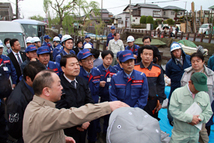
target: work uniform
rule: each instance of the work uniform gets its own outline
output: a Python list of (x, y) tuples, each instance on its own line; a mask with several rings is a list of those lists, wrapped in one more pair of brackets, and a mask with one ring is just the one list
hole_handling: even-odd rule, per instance
[(114, 39), (114, 34), (110, 33), (109, 35), (108, 33), (106, 46), (108, 46), (109, 41), (113, 39)]
[[(207, 76), (207, 85), (208, 89), (207, 93), (208, 93), (210, 99), (210, 103), (212, 108), (213, 113), (214, 111), (214, 101), (213, 97), (214, 93), (213, 89), (214, 83), (214, 73), (211, 69), (207, 68), (204, 64), (204, 70), (200, 71), (203, 73)], [(184, 73), (181, 79), (181, 86), (185, 86), (188, 82), (190, 79), (192, 74), (195, 72), (193, 68), (191, 67), (184, 69)], [(206, 130), (204, 126), (203, 126), (200, 132), (199, 133), (200, 137), (199, 135), (199, 142), (208, 142), (209, 140), (209, 138)], [(209, 127), (214, 124), (213, 122), (213, 118), (214, 114), (213, 114), (209, 121), (206, 124), (207, 127)]]
[(113, 66), (113, 68), (115, 68), (118, 72), (124, 69), (120, 67), (119, 63)]
[(33, 99), (28, 105), (26, 109), (24, 114), (23, 125), (23, 136), (24, 142), (29, 143), (65, 143), (65, 137), (63, 129), (75, 126), (83, 123), (89, 121), (93, 120), (100, 117), (111, 113), (111, 110), (108, 102), (97, 104), (99, 105), (88, 104), (79, 108), (75, 108), (65, 109), (64, 108), (60, 109), (61, 110), (55, 108), (55, 104), (52, 102), (43, 98), (34, 95)]
[(169, 111), (171, 114), (173, 118), (174, 123), (170, 143), (194, 143), (198, 142), (199, 136), (199, 132), (200, 130), (196, 127), (189, 124), (187, 124), (192, 122), (193, 115), (185, 113), (186, 110), (195, 102), (201, 107), (202, 111), (202, 112), (199, 116), (199, 117), (202, 121), (200, 122), (205, 123), (207, 123), (212, 115), (212, 109), (211, 109), (209, 96), (206, 92), (202, 91), (197, 93), (193, 99), (192, 94), (189, 88), (187, 83), (185, 86), (176, 89), (172, 94), (169, 107)]
[(16, 84), (17, 82), (17, 77), (16, 70), (14, 66), (9, 57), (4, 55), (0, 55), (0, 64), (2, 67), (5, 75), (9, 80), (10, 75), (11, 76), (12, 82), (12, 84)]
[(146, 106), (147, 102), (147, 101), (149, 90), (146, 76), (144, 73), (134, 70), (132, 72), (130, 77), (128, 77), (124, 71), (123, 69), (122, 71), (121, 71), (113, 76), (111, 80), (111, 83), (109, 87), (110, 100), (113, 101), (119, 100), (126, 103), (127, 104), (132, 107), (138, 107), (142, 109)]
[(145, 73), (146, 77), (147, 77), (149, 89), (148, 100), (147, 104), (144, 109), (147, 113), (154, 117), (154, 118), (159, 119), (155, 109), (158, 104), (158, 100), (161, 105), (166, 97), (166, 96), (164, 93), (165, 86), (164, 77), (163, 73), (160, 67), (152, 62), (151, 63), (147, 68), (145, 68), (142, 62), (141, 62), (136, 65), (135, 65), (134, 69), (141, 72)]
[(125, 48), (125, 50), (131, 50), (132, 51), (134, 55), (138, 56), (138, 49), (141, 48), (137, 45), (135, 44), (131, 47), (128, 46), (128, 44)]
[(62, 47), (59, 43), (53, 50), (53, 60), (54, 62), (56, 60), (56, 56), (62, 52), (63, 48), (63, 45)]
[[(94, 101), (94, 103), (98, 103), (99, 97), (99, 89), (101, 74), (99, 69), (95, 67), (92, 68), (90, 72), (91, 73), (87, 73), (85, 69), (82, 67), (81, 66), (80, 71), (79, 77), (80, 76), (87, 80), (87, 82), (88, 82), (91, 93), (91, 95)], [(96, 139), (97, 135), (97, 133), (101, 131), (100, 130), (99, 120), (97, 119), (92, 121), (91, 120), (90, 125), (88, 129), (88, 140), (92, 142), (94, 142), (98, 139)]]
[(18, 140), (18, 143), (25, 143), (23, 142), (22, 133), (22, 123), (25, 109), (28, 104), (33, 98), (34, 93), (33, 88), (28, 85), (25, 81), (24, 79), (19, 82), (19, 83), (9, 97), (7, 101), (7, 107), (8, 129), (8, 133), (14, 138)]
[[(83, 78), (79, 76), (77, 76), (73, 82), (76, 82), (72, 84), (72, 81), (68, 79), (65, 75), (61, 75), (60, 77), (62, 86), (63, 86), (63, 94), (60, 101), (57, 102), (56, 107), (60, 109), (60, 108), (64, 108), (68, 109), (72, 107), (77, 107), (77, 108), (88, 103), (94, 103), (94, 102), (91, 96), (90, 90), (88, 85), (88, 81), (87, 81)], [(86, 133), (86, 131), (81, 131), (77, 130), (77, 127), (81, 127), (82, 126), (81, 124), (70, 128), (63, 129), (66, 136), (70, 136), (74, 138), (77, 143), (85, 143)]]
[(49, 61), (49, 63), (45, 66), (47, 70), (48, 69), (52, 69), (58, 76), (61, 75), (62, 71), (59, 63), (51, 61)]
[(44, 41), (42, 45), (43, 46), (48, 46), (51, 52), (52, 50), (53, 52), (53, 48), (50, 42), (48, 42), (48, 43)]
[[(67, 55), (68, 55), (68, 53), (64, 51), (64, 49), (60, 52), (62, 53), (59, 53), (56, 57), (55, 61), (60, 64), (61, 57)], [(72, 50), (71, 49), (69, 54), (74, 54), (76, 53)]]
[[(111, 77), (116, 73), (117, 73), (117, 70), (115, 69), (111, 66), (110, 65), (108, 69), (106, 69), (103, 65), (102, 63), (101, 65), (97, 67), (100, 71), (101, 73), (101, 77), (100, 81), (104, 81), (106, 82), (105, 87), (100, 87), (99, 96), (100, 94), (101, 100), (99, 101), (103, 102), (106, 101), (110, 101), (109, 96), (109, 86), (111, 81)], [(103, 131), (105, 133), (106, 133), (108, 125), (109, 117), (109, 115), (106, 115), (105, 117), (104, 115)]]

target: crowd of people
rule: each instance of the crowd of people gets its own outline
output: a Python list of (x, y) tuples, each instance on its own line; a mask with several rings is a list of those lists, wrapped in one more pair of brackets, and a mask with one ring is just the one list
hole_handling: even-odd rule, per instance
[[(127, 45), (125, 48), (119, 33), (115, 32), (115, 27), (111, 26), (111, 32), (107, 37), (106, 51), (102, 51), (95, 49), (90, 41), (90, 36), (86, 35), (84, 41), (78, 40), (74, 44), (74, 39), (69, 35), (60, 35), (53, 37), (53, 46), (50, 42), (51, 37), (47, 35), (44, 36), (44, 42), (41, 44), (39, 37), (27, 37), (26, 42), (27, 48), (22, 53), (18, 39), (5, 38), (4, 43), (0, 41), (0, 74), (1, 93), (0, 97), (1, 101), (0, 116), (0, 142), (5, 143), (9, 140), (13, 142), (22, 143), (70, 142), (85, 143), (87, 138), (88, 143), (95, 143), (100, 135), (116, 143), (118, 140), (113, 141), (107, 131), (109, 126), (110, 113), (120, 107), (129, 107), (140, 108), (153, 118), (159, 120), (158, 113), (162, 106), (164, 100), (166, 99), (164, 73), (171, 79), (171, 89), (169, 97), (168, 110), (168, 117), (170, 124), (174, 126), (172, 132), (171, 143), (187, 143), (192, 142), (209, 143), (210, 126), (213, 125), (213, 112), (214, 108), (213, 85), (214, 87), (213, 57), (209, 60), (208, 67), (205, 66), (203, 54), (199, 51), (190, 56), (185, 54), (178, 42), (173, 42), (170, 47), (171, 59), (167, 62), (165, 71), (159, 64), (161, 60), (161, 56), (157, 47), (151, 45), (152, 38), (148, 36), (143, 37), (142, 41), (145, 45), (141, 47), (133, 43), (136, 41), (132, 35), (127, 37)], [(196, 114), (190, 114), (185, 112), (195, 101), (202, 111)], [(103, 119), (103, 125), (99, 124), (101, 116)], [(202, 127), (198, 128), (195, 126), (202, 123)], [(126, 135), (120, 137), (126, 139)]]

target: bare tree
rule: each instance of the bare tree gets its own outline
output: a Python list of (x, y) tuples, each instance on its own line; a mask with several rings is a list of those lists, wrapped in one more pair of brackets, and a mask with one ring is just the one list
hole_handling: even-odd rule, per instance
[(86, 0), (44, 0), (44, 11), (47, 12), (49, 6), (54, 10), (59, 18), (58, 25), (58, 33), (60, 33), (60, 28), (62, 27), (62, 23), (64, 18), (69, 15), (79, 15), (79, 17), (81, 16), (80, 11), (83, 11), (85, 15), (89, 13), (90, 9), (89, 11), (90, 8), (96, 8), (97, 10), (98, 4), (98, 3), (94, 1), (92, 1), (89, 3), (88, 4)]

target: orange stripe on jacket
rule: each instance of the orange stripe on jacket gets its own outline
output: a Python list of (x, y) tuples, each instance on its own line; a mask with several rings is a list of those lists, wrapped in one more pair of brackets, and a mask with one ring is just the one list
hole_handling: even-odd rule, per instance
[(140, 65), (135, 65), (134, 68), (135, 70), (145, 73), (146, 77), (158, 77), (161, 73), (161, 69), (158, 67), (153, 65), (150, 71), (148, 68), (141, 68)]

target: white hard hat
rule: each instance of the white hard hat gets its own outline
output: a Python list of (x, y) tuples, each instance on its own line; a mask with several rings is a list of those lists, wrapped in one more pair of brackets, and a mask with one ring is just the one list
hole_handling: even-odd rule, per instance
[(39, 37), (33, 37), (33, 43), (37, 42), (41, 42), (41, 41)]
[(0, 39), (0, 47), (3, 47), (4, 49), (3, 43)]
[(61, 40), (62, 43), (70, 39), (73, 40), (73, 38), (69, 35), (64, 35)]
[(133, 36), (128, 36), (127, 39), (127, 43), (130, 42), (134, 42), (135, 40)]
[(171, 52), (178, 49), (182, 49), (181, 45), (179, 43), (175, 42), (173, 42), (170, 47), (170, 52)]
[(53, 41), (60, 42), (60, 38), (57, 36), (56, 35), (53, 39)]
[(28, 37), (27, 36), (26, 43), (33, 43), (33, 38), (32, 37)]
[(84, 45), (84, 49), (88, 49), (92, 48), (91, 44), (87, 43)]

